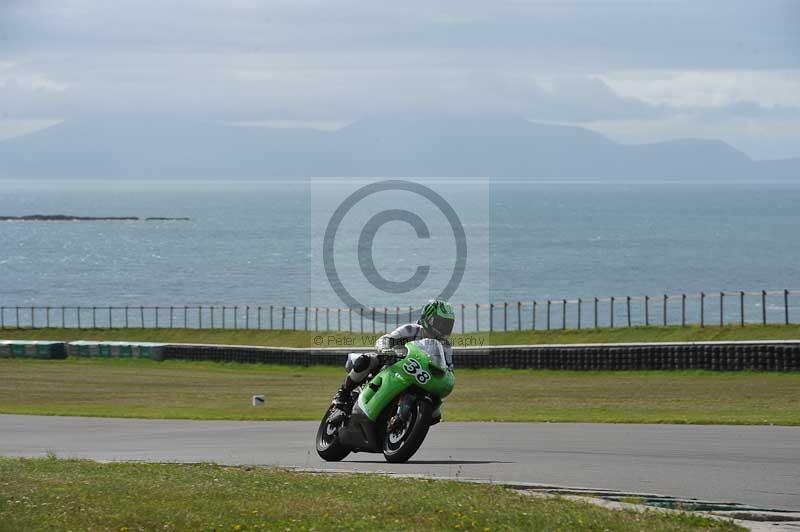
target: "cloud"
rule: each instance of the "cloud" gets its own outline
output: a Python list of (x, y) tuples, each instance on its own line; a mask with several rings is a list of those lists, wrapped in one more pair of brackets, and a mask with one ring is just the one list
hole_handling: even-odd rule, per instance
[(211, 0), (117, 0), (113, 2), (82, 0), (63, 0), (59, 2), (12, 2), (3, 27), (14, 50), (45, 49), (112, 51), (139, 49), (239, 53), (391, 51), (458, 52), (474, 53), (493, 52), (493, 58), (527, 65), (609, 69), (630, 67), (698, 69), (703, 68), (800, 68), (798, 24), (800, 4), (791, 0), (755, 2), (745, 0), (694, 2), (687, 0), (653, 3), (605, 1), (522, 2), (497, 0), (490, 7), (478, 0), (453, 0), (432, 4), (420, 1), (386, 3), (295, 1), (262, 2), (251, 0), (230, 0), (224, 3)]
[[(577, 123), (669, 123), (677, 117), (692, 117), (685, 124), (732, 124), (734, 119), (776, 124), (794, 118), (800, 105), (800, 4), (791, 0), (757, 3), (743, 0), (704, 2), (678, 1), (651, 3), (616, 1), (497, 1), (490, 6), (476, 0), (389, 3), (329, 2), (318, 0), (251, 1), (177, 0), (63, 0), (59, 2), (0, 2), (0, 112), (9, 116), (55, 118), (91, 114), (141, 112), (190, 115), (223, 121), (347, 122), (364, 115), (393, 112), (507, 113), (543, 121)], [(767, 129), (762, 143), (772, 142)]]

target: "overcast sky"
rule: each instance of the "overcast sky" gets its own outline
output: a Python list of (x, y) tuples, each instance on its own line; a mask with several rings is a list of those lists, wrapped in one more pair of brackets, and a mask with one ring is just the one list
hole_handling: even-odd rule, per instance
[(101, 114), (121, 119), (130, 114), (162, 113), (166, 117), (188, 115), (217, 121), (334, 127), (370, 114), (421, 112), (510, 113), (538, 121), (583, 125), (630, 144), (682, 137), (721, 138), (757, 159), (800, 156), (800, 0), (634, 2), (630, 1), (529, 1), (377, 2), (201, 0), (0, 0), (0, 139), (65, 119)]

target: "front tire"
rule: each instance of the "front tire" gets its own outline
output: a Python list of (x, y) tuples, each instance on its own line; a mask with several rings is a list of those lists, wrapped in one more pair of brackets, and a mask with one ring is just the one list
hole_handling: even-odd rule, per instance
[(316, 439), (316, 449), (319, 456), (326, 461), (340, 461), (350, 454), (350, 450), (341, 444), (338, 433), (343, 424), (333, 425), (327, 422), (334, 409), (330, 408), (323, 417), (317, 432)]
[(392, 431), (387, 428), (384, 432), (383, 439), (383, 453), (386, 460), (391, 463), (401, 463), (410, 459), (420, 447), (428, 432), (432, 419), (433, 407), (430, 402), (424, 399), (420, 399), (411, 411), (411, 418), (406, 425), (398, 430)]

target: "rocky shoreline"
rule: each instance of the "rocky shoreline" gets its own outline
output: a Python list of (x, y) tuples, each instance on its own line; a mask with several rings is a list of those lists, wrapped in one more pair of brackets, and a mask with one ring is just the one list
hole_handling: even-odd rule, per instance
[(49, 215), (33, 214), (35, 215), (13, 216), (0, 216), (0, 221), (190, 221), (189, 217), (148, 217), (144, 218), (136, 217), (116, 217), (110, 216), (106, 217), (78, 216), (57, 214), (55, 215)]

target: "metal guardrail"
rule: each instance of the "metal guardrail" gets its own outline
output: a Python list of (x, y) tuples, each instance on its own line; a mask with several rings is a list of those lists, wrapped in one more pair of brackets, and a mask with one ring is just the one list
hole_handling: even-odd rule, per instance
[[(800, 290), (778, 290), (701, 292), (694, 294), (595, 297), (572, 299), (549, 299), (480, 304), (456, 304), (457, 321), (456, 332), (468, 333), (519, 330), (591, 329), (631, 327), (637, 326), (781, 324), (800, 323)], [(143, 328), (246, 329), (325, 331), (368, 333), (385, 332), (416, 318), (408, 306), (356, 308), (263, 305), (123, 306), (0, 306), (0, 329), (43, 328), (55, 327), (84, 329)]]

